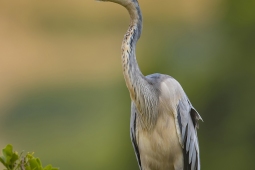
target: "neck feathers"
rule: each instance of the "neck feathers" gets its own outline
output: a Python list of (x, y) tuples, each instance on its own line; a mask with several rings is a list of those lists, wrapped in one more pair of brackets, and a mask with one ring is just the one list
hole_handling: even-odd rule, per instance
[(130, 15), (131, 19), (130, 25), (124, 37), (122, 44), (122, 61), (123, 71), (124, 77), (132, 99), (135, 100), (136, 96), (136, 90), (137, 82), (145, 80), (145, 78), (141, 72), (138, 65), (135, 52), (136, 44), (141, 34), (142, 24), (142, 18), (139, 6), (140, 5), (136, 2), (137, 3), (130, 3), (124, 7), (128, 8), (127, 9)]
[(137, 34), (133, 37), (138, 39), (135, 40), (137, 41), (140, 37), (142, 29), (142, 16), (140, 8), (138, 2), (136, 0), (132, 0), (135, 2), (129, 4), (125, 6), (127, 9), (129, 13), (131, 20), (130, 26), (134, 25), (135, 27), (136, 25), (136, 29), (134, 29), (138, 32), (136, 32)]
[(142, 17), (139, 5), (137, 1), (133, 0), (133, 3), (128, 3), (130, 4), (125, 5), (130, 15), (131, 19), (130, 25), (124, 37), (122, 44), (122, 60), (123, 72), (127, 87), (129, 91), (130, 96), (136, 107), (139, 113), (140, 113), (138, 117), (141, 117), (141, 123), (143, 126), (143, 128), (150, 129), (155, 123), (157, 112), (158, 96), (152, 84), (148, 82), (146, 78), (141, 72), (138, 65), (136, 58), (135, 50), (137, 41), (140, 37), (142, 29)]

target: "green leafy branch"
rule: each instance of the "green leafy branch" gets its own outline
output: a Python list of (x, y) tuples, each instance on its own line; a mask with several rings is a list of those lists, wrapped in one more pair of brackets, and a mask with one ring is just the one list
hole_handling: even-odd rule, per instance
[(8, 168), (3, 170), (58, 170), (59, 168), (52, 167), (52, 165), (47, 165), (46, 167), (42, 167), (42, 163), (41, 163), (40, 159), (33, 156), (34, 153), (29, 153), (29, 152), (24, 156), (23, 157), (22, 152), (19, 156), (17, 151), (13, 152), (13, 146), (9, 144), (3, 149), (2, 150), (3, 156), (0, 157), (0, 162), (5, 166), (3, 167)]

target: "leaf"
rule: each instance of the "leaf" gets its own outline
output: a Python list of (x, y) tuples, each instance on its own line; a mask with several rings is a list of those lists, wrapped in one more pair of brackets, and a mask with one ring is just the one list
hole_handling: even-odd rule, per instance
[(29, 151), (26, 155), (27, 158), (30, 159), (34, 158), (33, 154), (35, 153), (33, 152), (34, 153), (29, 153)]
[(50, 164), (46, 166), (46, 168), (45, 166), (43, 170), (59, 170), (59, 168), (55, 168), (51, 166), (53, 165)]
[(12, 145), (8, 144), (10, 145), (7, 145), (3, 150), (2, 148), (3, 157), (4, 155), (3, 160), (7, 166), (11, 165), (11, 161), (10, 161), (12, 157), (13, 153), (13, 149)]
[(44, 168), (43, 170), (52, 170), (52, 165), (48, 165), (45, 167)]
[(43, 168), (41, 162), (39, 158), (35, 158), (33, 157), (32, 159), (28, 160), (28, 162), (31, 168), (31, 170), (43, 170)]
[(26, 170), (31, 170), (30, 166), (26, 166), (25, 169)]
[(0, 161), (7, 169), (7, 165), (5, 164), (4, 157), (2, 156), (0, 157)]
[(40, 169), (43, 170), (42, 164), (39, 158), (36, 158), (36, 160)]
[(12, 166), (13, 164), (14, 166), (15, 162), (19, 159), (19, 156), (17, 152), (14, 152), (12, 155), (10, 162)]

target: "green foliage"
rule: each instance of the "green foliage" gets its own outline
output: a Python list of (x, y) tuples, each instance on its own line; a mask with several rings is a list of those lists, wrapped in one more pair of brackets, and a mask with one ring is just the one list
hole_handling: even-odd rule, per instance
[(39, 158), (36, 158), (32, 155), (35, 153), (29, 153), (29, 152), (24, 156), (22, 156), (22, 152), (19, 156), (17, 151), (13, 152), (13, 146), (9, 144), (3, 149), (2, 150), (3, 156), (0, 157), (0, 162), (8, 169), (3, 169), (6, 170), (58, 170), (58, 168), (55, 168), (51, 166), (53, 165), (48, 165), (43, 168), (42, 165), (42, 164)]

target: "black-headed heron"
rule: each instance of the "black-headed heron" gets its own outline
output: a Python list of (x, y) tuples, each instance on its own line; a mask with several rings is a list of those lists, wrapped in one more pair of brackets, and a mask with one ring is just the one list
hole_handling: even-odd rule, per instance
[(142, 29), (142, 14), (137, 0), (98, 0), (113, 2), (124, 6), (129, 12), (131, 20), (130, 25), (124, 37), (122, 44), (122, 60), (123, 72), (127, 87), (129, 91), (132, 102), (131, 107), (131, 112), (130, 133), (132, 142), (140, 170), (200, 170), (200, 157), (197, 133), (198, 121), (201, 117), (192, 105), (180, 84), (173, 78), (167, 75), (161, 74), (155, 74), (144, 76), (141, 72), (137, 63), (135, 50), (137, 41), (140, 37)]

